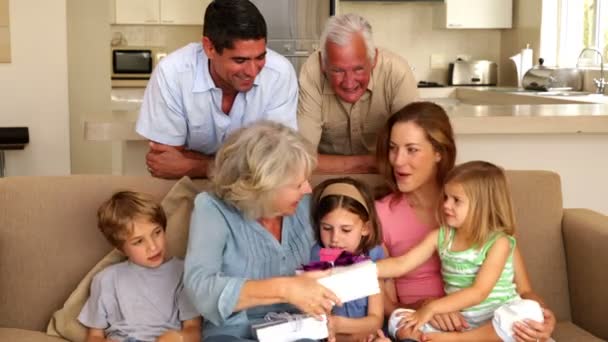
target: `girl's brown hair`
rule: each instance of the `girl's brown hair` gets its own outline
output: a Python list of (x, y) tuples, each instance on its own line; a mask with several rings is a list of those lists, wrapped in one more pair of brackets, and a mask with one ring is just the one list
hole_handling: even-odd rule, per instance
[[(359, 247), (359, 252), (368, 254), (371, 249), (382, 243), (382, 235), (380, 223), (375, 207), (373, 198), (367, 186), (358, 180), (348, 177), (325, 180), (314, 188), (312, 197), (311, 214), (312, 222), (316, 239), (320, 242), (320, 222), (323, 217), (335, 209), (342, 208), (358, 216), (365, 223), (369, 222), (370, 227), (370, 231), (368, 235), (362, 237)], [(328, 186), (337, 183), (343, 183), (352, 185), (357, 189), (365, 201), (365, 206), (355, 199), (345, 195), (337, 195), (333, 194), (322, 197), (323, 192)]]
[[(445, 182), (461, 185), (469, 201), (469, 209), (463, 226), (459, 228), (467, 232), (470, 237), (469, 242), (480, 247), (495, 232), (503, 232), (512, 236), (515, 232), (515, 220), (513, 207), (506, 177), (503, 169), (491, 163), (484, 161), (471, 161), (457, 166), (450, 171), (446, 177)], [(443, 213), (439, 215), (441, 224), (446, 225)]]
[(414, 102), (407, 105), (395, 113), (389, 118), (378, 136), (376, 151), (376, 159), (379, 171), (391, 192), (398, 193), (398, 188), (394, 176), (392, 167), (389, 161), (389, 149), (392, 129), (396, 124), (401, 123), (412, 122), (424, 130), (427, 139), (431, 144), (436, 152), (441, 155), (441, 159), (437, 165), (437, 184), (441, 186), (444, 182), (445, 177), (450, 170), (454, 167), (456, 156), (456, 147), (454, 139), (453, 130), (448, 116), (443, 108), (436, 104), (431, 102)]

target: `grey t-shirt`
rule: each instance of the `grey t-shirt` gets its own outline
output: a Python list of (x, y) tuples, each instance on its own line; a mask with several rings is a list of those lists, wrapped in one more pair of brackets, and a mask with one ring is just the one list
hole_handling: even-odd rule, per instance
[(183, 289), (183, 261), (177, 258), (172, 258), (156, 268), (146, 268), (127, 261), (107, 267), (95, 276), (92, 282), (89, 298), (85, 304), (78, 318), (81, 323), (89, 328), (104, 329), (107, 337), (121, 342), (130, 337), (142, 341), (154, 341), (167, 330), (181, 330), (181, 321), (192, 319), (199, 316)]

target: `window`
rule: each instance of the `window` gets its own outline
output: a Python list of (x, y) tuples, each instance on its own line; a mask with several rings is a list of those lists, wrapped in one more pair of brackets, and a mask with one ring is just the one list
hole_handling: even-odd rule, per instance
[[(553, 4), (548, 6), (547, 11), (553, 11), (558, 19), (557, 25), (557, 35), (553, 34), (556, 41), (556, 46), (549, 43), (543, 45), (547, 47), (556, 47), (556, 52), (555, 64), (562, 66), (575, 66), (581, 50), (586, 47), (595, 48), (601, 52), (604, 58), (601, 62), (598, 55), (593, 53), (587, 53), (581, 56), (580, 66), (598, 66), (600, 62), (605, 63), (608, 61), (608, 0), (552, 0)], [(549, 29), (543, 31), (543, 39), (551, 40)], [(545, 19), (545, 8), (543, 7), (543, 19)], [(543, 1), (544, 7), (550, 1)]]

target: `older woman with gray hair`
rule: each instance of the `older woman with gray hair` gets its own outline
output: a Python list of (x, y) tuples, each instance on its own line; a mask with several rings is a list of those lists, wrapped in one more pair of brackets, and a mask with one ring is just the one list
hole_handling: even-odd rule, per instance
[(212, 177), (213, 191), (197, 195), (192, 216), (185, 266), (184, 284), (195, 306), (204, 318), (203, 338), (208, 341), (246, 340), (253, 338), (250, 326), (270, 312), (294, 312), (296, 308), (303, 312), (319, 315), (329, 311), (334, 303), (340, 302), (334, 293), (319, 284), (311, 276), (293, 276), (296, 268), (309, 261), (314, 239), (309, 216), (311, 186), (307, 180), (316, 164), (316, 155), (308, 142), (292, 129), (277, 123), (261, 121), (232, 134), (217, 153)]

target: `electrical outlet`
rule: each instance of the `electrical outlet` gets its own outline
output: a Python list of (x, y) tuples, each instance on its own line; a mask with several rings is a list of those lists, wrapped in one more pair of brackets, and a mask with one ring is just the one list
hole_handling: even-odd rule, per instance
[(433, 69), (446, 69), (448, 68), (448, 64), (446, 63), (445, 56), (442, 54), (431, 54), (430, 59), (430, 68)]
[(465, 54), (461, 53), (456, 55), (456, 59), (460, 59), (464, 61), (470, 61), (472, 60), (472, 56), (469, 54)]

